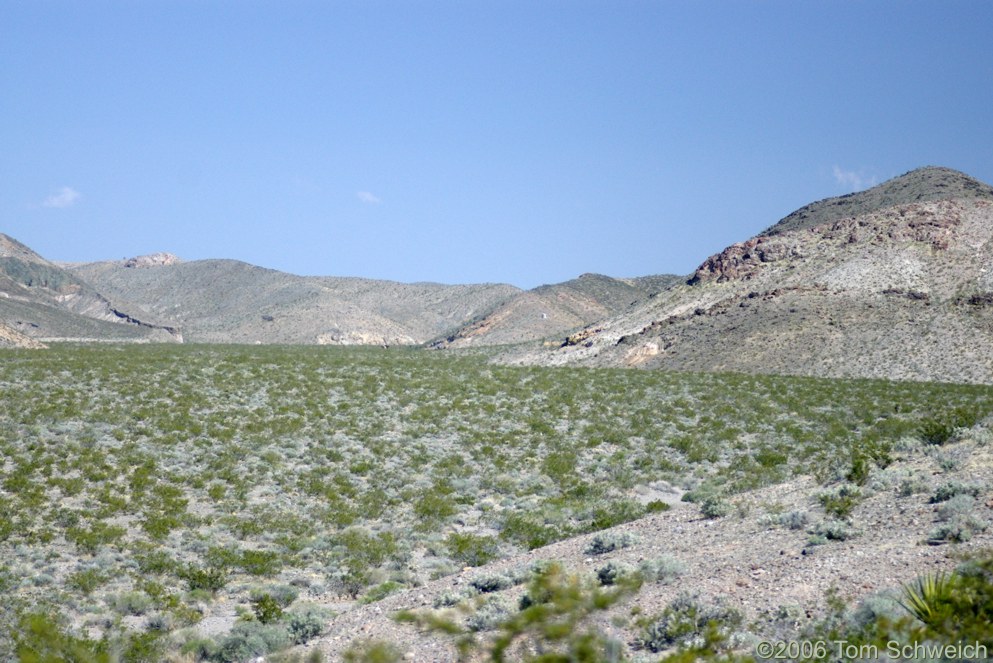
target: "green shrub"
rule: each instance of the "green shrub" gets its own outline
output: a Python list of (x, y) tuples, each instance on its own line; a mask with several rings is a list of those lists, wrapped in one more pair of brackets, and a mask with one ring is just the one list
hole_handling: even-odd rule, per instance
[(955, 432), (955, 428), (950, 422), (930, 418), (921, 422), (919, 429), (919, 434), (921, 438), (925, 443), (933, 445), (943, 445), (952, 438)]
[(539, 521), (534, 515), (517, 512), (513, 512), (505, 517), (500, 529), (500, 537), (523, 546), (530, 550), (545, 546), (569, 535), (554, 525), (547, 525)]
[(859, 488), (852, 484), (843, 484), (830, 490), (823, 492), (818, 495), (818, 500), (824, 508), (826, 513), (841, 519), (847, 519), (858, 503), (861, 496), (861, 492)]
[(149, 550), (148, 552), (135, 555), (135, 559), (141, 571), (146, 574), (160, 574), (171, 573), (176, 569), (177, 565), (175, 561), (167, 552), (160, 550)]
[(451, 496), (436, 489), (423, 492), (415, 501), (413, 505), (413, 511), (421, 522), (422, 526), (433, 527), (446, 521), (457, 512)]
[(125, 635), (120, 657), (121, 663), (161, 663), (165, 645), (162, 639), (162, 632), (151, 630), (140, 633), (132, 633)]
[(968, 428), (973, 426), (981, 419), (981, 410), (975, 406), (968, 407), (960, 406), (949, 412), (922, 420), (918, 429), (919, 435), (924, 442), (934, 445), (943, 445), (952, 439), (959, 428)]
[(96, 521), (91, 524), (89, 528), (77, 527), (71, 527), (66, 530), (66, 537), (75, 544), (80, 550), (91, 554), (96, 553), (99, 548), (106, 545), (116, 545), (125, 535), (127, 531), (124, 527), (109, 525), (101, 521)]
[(201, 567), (191, 564), (180, 571), (178, 575), (186, 581), (190, 590), (205, 590), (211, 593), (215, 593), (224, 587), (227, 581), (227, 574), (222, 569), (215, 567)]
[(253, 611), (257, 620), (263, 624), (270, 624), (279, 621), (283, 615), (283, 609), (279, 602), (269, 593), (266, 593), (252, 600), (253, 607)]
[(153, 540), (160, 541), (166, 538), (172, 530), (179, 528), (182, 524), (181, 520), (173, 515), (164, 513), (159, 513), (155, 514), (146, 514), (145, 518), (142, 522), (142, 529)]
[(452, 532), (446, 538), (444, 542), (450, 558), (464, 566), (482, 566), (497, 558), (499, 553), (499, 545), (497, 540), (490, 536), (480, 536), (469, 533)]
[(929, 503), (936, 504), (949, 500), (958, 495), (968, 495), (974, 497), (978, 496), (980, 491), (979, 486), (953, 481), (945, 484), (937, 488), (933, 496), (930, 498)]
[(731, 504), (726, 500), (718, 496), (712, 495), (705, 498), (701, 504), (701, 512), (707, 519), (717, 519), (728, 515), (732, 510)]
[(649, 502), (645, 506), (645, 513), (658, 513), (668, 511), (671, 509), (671, 505), (667, 502), (663, 500), (654, 500)]
[(43, 663), (65, 661), (77, 661), (89, 663), (110, 663), (113, 659), (109, 650), (109, 644), (106, 640), (96, 641), (84, 636), (75, 636), (63, 627), (55, 616), (40, 612), (32, 612), (21, 615), (13, 634), (13, 646), (19, 661)]
[(622, 499), (609, 501), (605, 504), (594, 509), (593, 516), (588, 531), (596, 531), (606, 529), (638, 519), (644, 515), (646, 509), (641, 504), (633, 500)]
[(360, 603), (365, 604), (376, 602), (383, 599), (402, 588), (402, 584), (395, 581), (386, 581), (368, 590), (365, 595), (361, 598)]
[(78, 589), (84, 594), (89, 595), (97, 588), (108, 582), (109, 578), (98, 570), (94, 568), (89, 568), (71, 574), (67, 579), (67, 586)]
[(279, 554), (273, 551), (257, 550), (243, 550), (239, 562), (240, 567), (249, 575), (270, 577), (278, 574), (282, 566), (282, 561)]

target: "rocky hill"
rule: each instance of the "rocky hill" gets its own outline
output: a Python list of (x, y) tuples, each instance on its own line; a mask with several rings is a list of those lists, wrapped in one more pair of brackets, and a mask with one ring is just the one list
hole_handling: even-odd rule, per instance
[(232, 260), (183, 261), (165, 252), (120, 261), (56, 266), (11, 238), (0, 235), (0, 320), (16, 331), (37, 339), (184, 340), (197, 342), (413, 345), (453, 348), (504, 346), (500, 360), (517, 363), (629, 366), (695, 371), (734, 371), (979, 382), (993, 381), (993, 187), (948, 168), (929, 167), (912, 171), (863, 192), (819, 201), (801, 208), (759, 234), (706, 259), (689, 277), (659, 276), (623, 279), (593, 274), (527, 291), (503, 284), (456, 285), (408, 284), (357, 278), (297, 276)]
[(618, 316), (595, 323), (568, 337), (554, 350), (533, 347), (504, 355), (505, 362), (631, 366), (696, 371), (729, 371), (993, 383), (993, 188), (961, 173), (942, 168), (926, 168), (912, 172), (859, 194), (822, 201), (796, 211), (757, 237), (733, 245), (704, 261), (687, 281)]
[(619, 279), (597, 274), (585, 274), (575, 279), (558, 284), (546, 285), (516, 294), (484, 316), (445, 338), (434, 343), (433, 347), (449, 347), (456, 348), (489, 345), (510, 344), (553, 337), (608, 317), (636, 305), (681, 280), (678, 276), (664, 275), (631, 279)]
[(123, 298), (107, 297), (65, 268), (48, 261), (15, 239), (0, 233), (0, 319), (9, 328), (26, 337), (37, 339), (120, 340), (141, 341), (171, 341), (182, 340), (177, 329)]
[(41, 349), (48, 346), (16, 330), (1, 322), (0, 323), (0, 347), (13, 347), (35, 349)]
[(761, 235), (774, 235), (793, 230), (811, 228), (847, 218), (876, 212), (891, 206), (938, 200), (963, 199), (993, 199), (993, 187), (952, 169), (932, 166), (914, 170), (867, 190), (815, 202), (800, 208), (761, 233)]
[(455, 329), (521, 291), (505, 284), (447, 285), (428, 283), (406, 284), (357, 278), (299, 276), (231, 260), (203, 260), (186, 262), (172, 259), (131, 260), (76, 265), (71, 272), (103, 292), (141, 302), (156, 315), (168, 318), (183, 331), (185, 340), (195, 342), (253, 343), (415, 345)]
[(167, 252), (97, 263), (52, 263), (12, 238), (0, 234), (0, 319), (26, 336), (54, 340), (179, 341), (215, 343), (417, 345), (433, 341), (437, 347), (506, 344), (559, 336), (625, 309), (657, 293), (680, 279), (669, 275), (624, 279), (588, 274), (568, 282), (524, 291), (506, 284), (445, 285), (432, 283), (402, 283), (358, 278), (298, 276), (233, 260), (184, 261)]

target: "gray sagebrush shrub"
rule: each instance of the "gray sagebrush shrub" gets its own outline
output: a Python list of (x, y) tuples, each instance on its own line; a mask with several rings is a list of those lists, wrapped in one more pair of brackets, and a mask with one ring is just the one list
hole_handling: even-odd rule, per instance
[(607, 532), (595, 535), (589, 542), (584, 550), (585, 554), (590, 555), (602, 555), (620, 549), (629, 547), (636, 542), (636, 537), (628, 532), (612, 533)]
[(716, 519), (726, 516), (732, 512), (732, 506), (728, 501), (721, 497), (712, 495), (705, 498), (701, 504), (701, 512), (707, 519)]
[(645, 582), (651, 582), (663, 584), (669, 583), (686, 572), (686, 565), (681, 561), (669, 555), (662, 555), (656, 558), (642, 561), (638, 566), (638, 570)]
[(820, 543), (824, 540), (831, 541), (843, 541), (853, 537), (857, 534), (848, 523), (841, 520), (829, 519), (820, 522), (814, 528), (813, 532), (815, 539), (810, 543)]
[(779, 524), (791, 530), (801, 530), (805, 528), (809, 521), (809, 517), (805, 511), (793, 510), (779, 515)]
[(317, 605), (310, 604), (296, 607), (291, 611), (285, 613), (284, 620), (294, 644), (303, 644), (322, 635), (326, 629), (329, 621), (334, 614), (331, 610)]
[(512, 578), (502, 573), (491, 573), (489, 574), (477, 576), (470, 579), (469, 585), (480, 593), (485, 594), (500, 591), (511, 587), (518, 583)]
[(602, 586), (611, 586), (616, 584), (625, 577), (630, 575), (635, 572), (635, 568), (622, 562), (611, 561), (597, 569), (596, 573), (598, 581)]
[(238, 621), (230, 632), (223, 640), (217, 650), (216, 657), (225, 663), (237, 663), (268, 654), (288, 647), (291, 643), (290, 635), (285, 625), (281, 623), (273, 624), (265, 624), (255, 621)]
[(711, 624), (715, 625), (720, 633), (726, 637), (743, 624), (743, 616), (739, 611), (719, 603), (711, 604), (702, 602), (697, 596), (683, 593), (675, 599), (658, 615), (645, 624), (635, 644), (656, 654), (674, 646), (688, 644), (700, 637)]
[(510, 618), (512, 614), (511, 607), (503, 597), (494, 596), (488, 597), (479, 604), (474, 612), (466, 619), (466, 628), (473, 632), (479, 632), (491, 630)]

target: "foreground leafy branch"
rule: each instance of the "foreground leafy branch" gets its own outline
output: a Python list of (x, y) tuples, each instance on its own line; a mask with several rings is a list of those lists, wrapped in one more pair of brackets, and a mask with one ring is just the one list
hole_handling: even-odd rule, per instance
[(482, 641), (472, 631), (458, 623), (448, 614), (433, 612), (402, 612), (397, 617), (398, 621), (415, 624), (428, 630), (454, 636), (461, 660), (481, 658), (497, 663), (513, 659), (535, 663), (594, 663), (620, 660), (621, 644), (611, 640), (593, 626), (586, 623), (593, 614), (607, 609), (633, 594), (639, 589), (642, 580), (636, 575), (623, 579), (608, 589), (600, 588), (592, 581), (567, 572), (559, 563), (553, 563), (534, 576), (520, 602), (521, 609), (498, 626), (496, 636)]

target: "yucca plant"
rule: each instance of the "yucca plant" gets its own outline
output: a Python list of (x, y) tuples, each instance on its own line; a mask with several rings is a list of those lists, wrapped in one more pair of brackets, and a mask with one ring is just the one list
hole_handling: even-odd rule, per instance
[(914, 581), (903, 586), (903, 598), (898, 602), (908, 613), (931, 628), (939, 626), (950, 615), (951, 601), (959, 585), (958, 576), (941, 572), (920, 576)]

